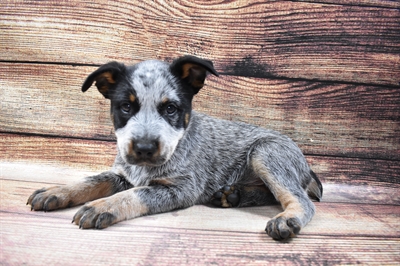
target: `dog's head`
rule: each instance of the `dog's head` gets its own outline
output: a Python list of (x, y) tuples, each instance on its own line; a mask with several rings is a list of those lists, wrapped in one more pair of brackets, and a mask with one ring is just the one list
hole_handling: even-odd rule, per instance
[(111, 116), (115, 129), (120, 154), (125, 161), (130, 164), (156, 166), (162, 165), (170, 159), (190, 122), (191, 114), (191, 104), (193, 96), (203, 87), (207, 72), (218, 75), (211, 61), (205, 60), (192, 56), (185, 56), (177, 59), (171, 64), (155, 60), (145, 61), (129, 67), (115, 61), (105, 64), (88, 76), (82, 87), (83, 92), (89, 89), (94, 82), (100, 93), (106, 98), (111, 99)]

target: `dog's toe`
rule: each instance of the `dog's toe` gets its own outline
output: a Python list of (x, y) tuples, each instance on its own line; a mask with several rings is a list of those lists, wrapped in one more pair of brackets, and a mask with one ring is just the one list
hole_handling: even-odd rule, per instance
[(98, 216), (95, 226), (96, 229), (102, 229), (107, 227), (113, 224), (116, 218), (114, 215), (108, 212), (105, 212)]
[(225, 186), (219, 190), (215, 193), (211, 199), (211, 203), (215, 206), (228, 208), (229, 207), (234, 207), (238, 206), (240, 199), (239, 190), (234, 186)]
[(235, 191), (227, 196), (227, 201), (231, 206), (232, 207), (236, 207), (239, 203), (239, 194), (237, 190), (235, 190)]
[(87, 229), (92, 228), (99, 229), (103, 229), (117, 222), (117, 216), (112, 213), (112, 210), (105, 200), (100, 200), (88, 203), (80, 208), (73, 218), (72, 222), (79, 226), (80, 229)]

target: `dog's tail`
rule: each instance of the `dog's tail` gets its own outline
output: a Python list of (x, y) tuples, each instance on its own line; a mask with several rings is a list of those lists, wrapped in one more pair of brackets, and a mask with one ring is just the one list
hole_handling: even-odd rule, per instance
[(315, 173), (311, 170), (310, 169), (310, 173), (312, 178), (310, 183), (307, 188), (307, 191), (308, 195), (310, 198), (319, 202), (321, 200), (323, 193), (323, 188), (321, 183), (319, 179)]

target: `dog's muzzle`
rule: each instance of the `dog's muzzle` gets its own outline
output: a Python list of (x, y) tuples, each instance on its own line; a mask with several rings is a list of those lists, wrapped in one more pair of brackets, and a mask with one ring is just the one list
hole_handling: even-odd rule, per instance
[(132, 140), (129, 149), (127, 157), (127, 162), (131, 164), (144, 165), (148, 164), (151, 165), (158, 165), (164, 161), (160, 156), (160, 145), (159, 141), (155, 140)]

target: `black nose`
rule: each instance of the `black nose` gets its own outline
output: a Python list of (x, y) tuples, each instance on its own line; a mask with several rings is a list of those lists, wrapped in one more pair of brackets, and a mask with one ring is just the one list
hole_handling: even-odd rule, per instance
[(157, 152), (158, 148), (158, 142), (156, 141), (144, 141), (140, 142), (134, 142), (133, 147), (133, 149), (136, 155), (137, 159), (142, 160), (147, 160), (153, 158), (154, 154)]

